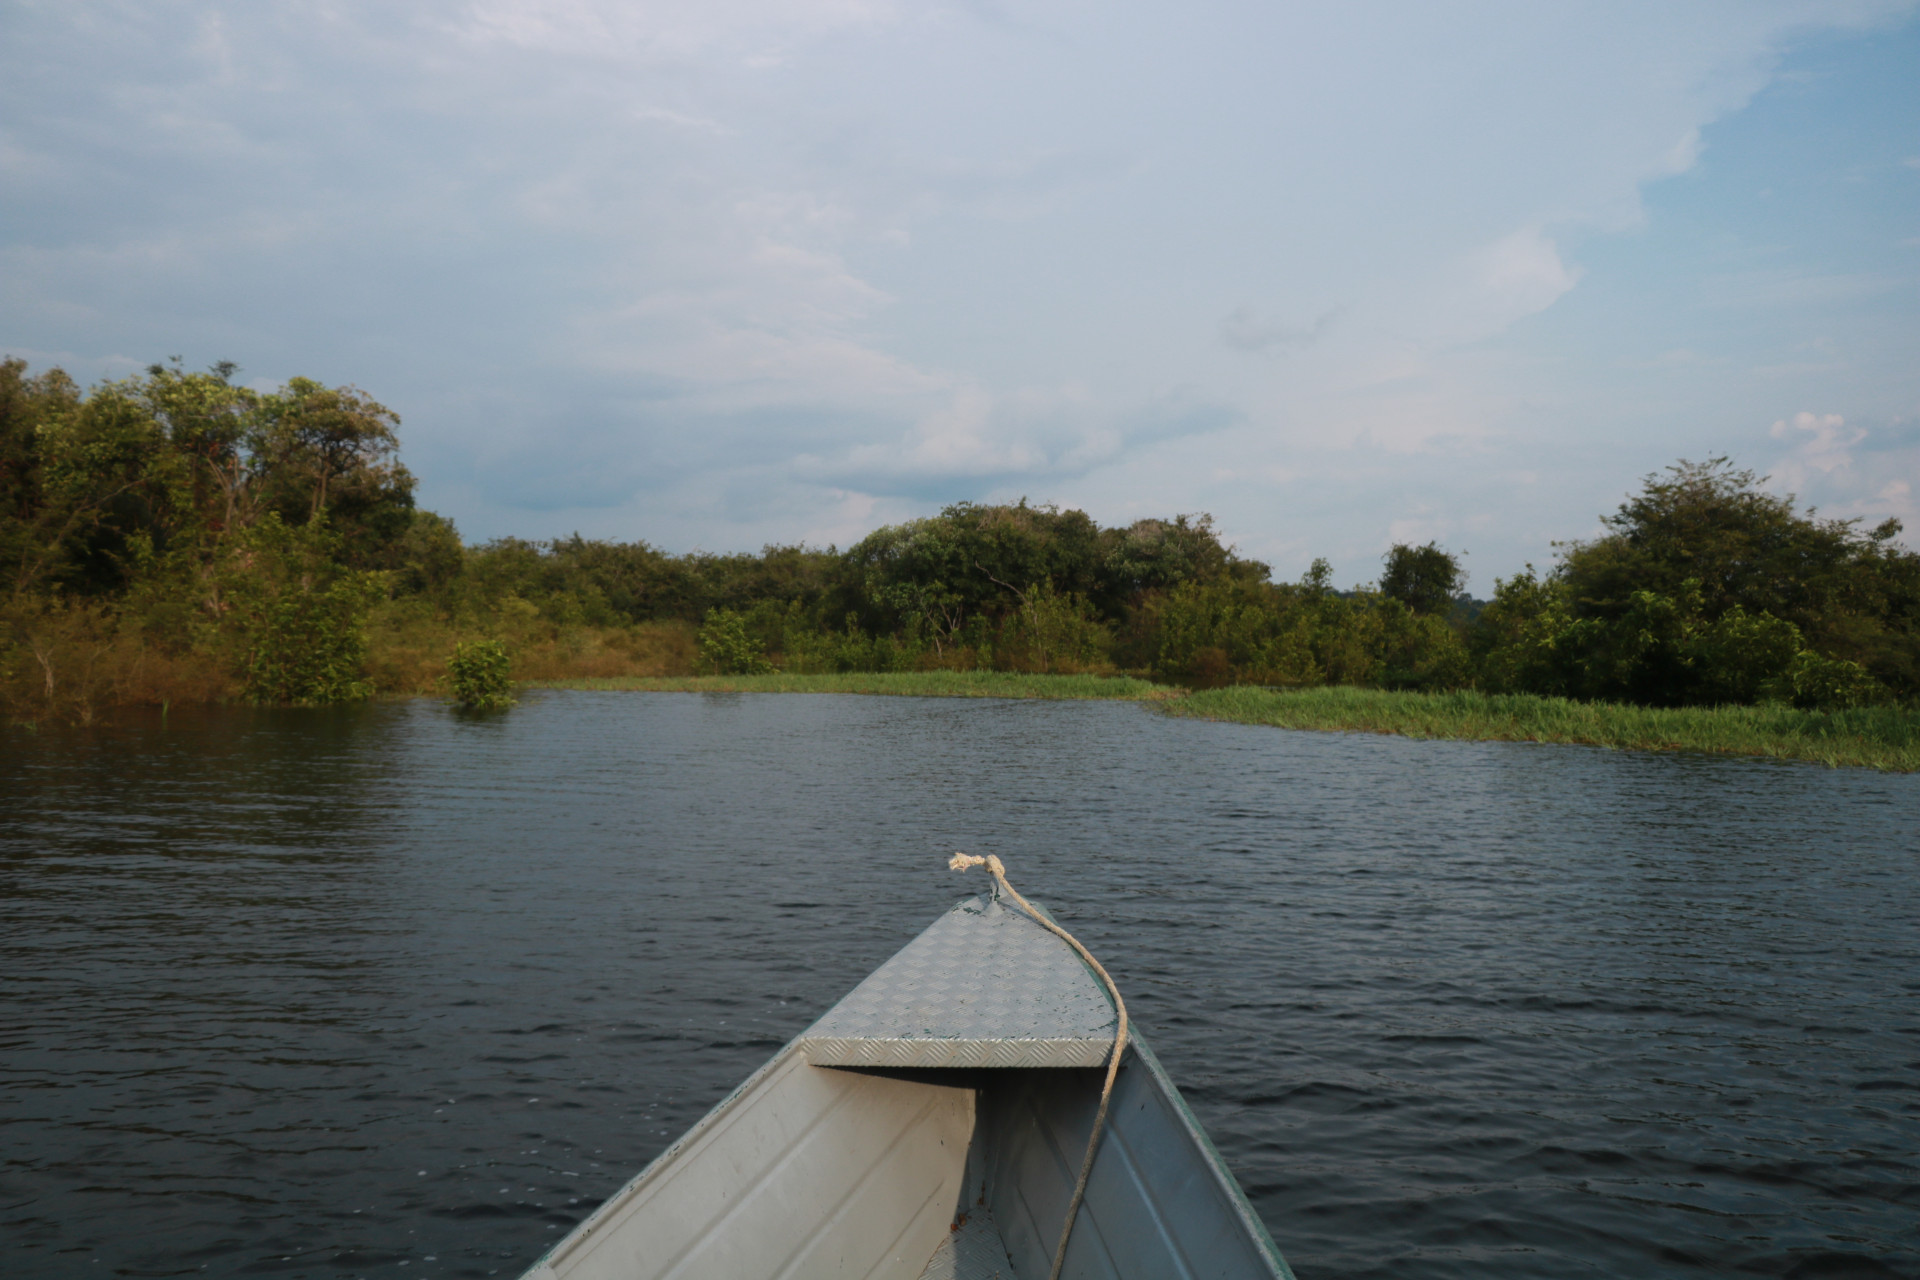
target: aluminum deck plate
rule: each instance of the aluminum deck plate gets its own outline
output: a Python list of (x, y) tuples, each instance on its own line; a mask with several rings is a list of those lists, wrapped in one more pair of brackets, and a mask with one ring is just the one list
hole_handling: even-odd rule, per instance
[(1012, 906), (984, 897), (962, 901), (861, 983), (799, 1038), (808, 1063), (818, 1066), (899, 1067), (1096, 1067), (1106, 1064), (1116, 1028), (1116, 1014), (1098, 978), (1068, 945)]
[(917, 1280), (1020, 1280), (1014, 1271), (1008, 1252), (989, 1211), (984, 1205), (978, 1205), (961, 1222), (950, 1228)]

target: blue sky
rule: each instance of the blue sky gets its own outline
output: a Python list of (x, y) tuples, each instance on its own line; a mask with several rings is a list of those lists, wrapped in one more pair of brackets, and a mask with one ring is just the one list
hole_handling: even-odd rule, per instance
[(1645, 474), (1680, 458), (1726, 453), (1833, 514), (1920, 521), (1920, 20), (1905, 0), (1416, 4), (897, 4), (884, 0), (711, 0), (698, 6), (573, 0), (235, 5), (0, 0), (0, 350), (92, 380), (178, 354), (194, 367), (229, 358), (262, 385), (299, 374), (362, 386), (399, 412), (422, 503), (455, 517), (465, 535), (639, 537), (673, 550), (838, 542), (958, 499), (1058, 501), (1109, 522), (1208, 510), (1233, 542), (1290, 578), (1324, 554), (1342, 581), (1371, 580), (1390, 541), (1435, 539), (1466, 555), (1476, 591), (1594, 527)]

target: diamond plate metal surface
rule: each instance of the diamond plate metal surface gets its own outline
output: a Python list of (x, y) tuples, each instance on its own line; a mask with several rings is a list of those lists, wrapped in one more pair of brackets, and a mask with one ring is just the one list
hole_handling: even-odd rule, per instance
[(883, 965), (804, 1033), (799, 1041), (810, 1063), (822, 1066), (911, 1067), (1088, 1067), (1104, 1065), (1112, 1045), (1117, 1016), (1099, 981), (1066, 943), (1043, 929), (1016, 908), (982, 897), (961, 902)]
[(1017, 1280), (1008, 1252), (987, 1206), (982, 1204), (973, 1208), (942, 1240), (917, 1280)]

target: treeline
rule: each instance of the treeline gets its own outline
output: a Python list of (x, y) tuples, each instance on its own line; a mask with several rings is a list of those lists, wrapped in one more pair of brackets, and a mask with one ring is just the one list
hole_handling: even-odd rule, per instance
[(873, 671), (942, 668), (1134, 673), (1188, 685), (1329, 685), (1534, 692), (1665, 705), (1782, 701), (1825, 709), (1920, 696), (1920, 558), (1898, 545), (1896, 521), (1871, 529), (1801, 511), (1722, 459), (1670, 467), (1607, 519), (1603, 537), (1563, 546), (1552, 569), (1499, 582), (1486, 603), (1466, 597), (1459, 559), (1436, 545), (1392, 547), (1376, 583), (1337, 590), (1324, 560), (1294, 583), (1223, 545), (1206, 516), (1180, 516), (1103, 529), (1084, 513), (1047, 506), (954, 504), (935, 516), (877, 530), (846, 551), (775, 545), (756, 555), (671, 554), (641, 542), (500, 540), (467, 547), (450, 521), (414, 506), (414, 478), (398, 460), (398, 417), (359, 390), (298, 379), (269, 394), (235, 384), (231, 365), (193, 373), (175, 363), (83, 391), (65, 374), (0, 364), (0, 547), (7, 594), (0, 608), (0, 692), (14, 716), (86, 715), (113, 703), (219, 700), (322, 702), (441, 688), (455, 643), (500, 640), (521, 677), (754, 671)]

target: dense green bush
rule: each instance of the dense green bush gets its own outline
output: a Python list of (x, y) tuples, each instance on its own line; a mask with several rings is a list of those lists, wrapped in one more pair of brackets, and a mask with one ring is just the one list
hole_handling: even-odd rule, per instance
[(992, 665), (1002, 670), (1044, 673), (1078, 673), (1110, 668), (1111, 634), (1084, 595), (1061, 593), (1045, 580), (1027, 586), (1002, 624), (991, 648)]
[(710, 611), (698, 635), (698, 644), (703, 668), (708, 674), (734, 675), (771, 673), (774, 669), (765, 656), (762, 643), (748, 633), (745, 617), (732, 609), (717, 608)]
[(468, 710), (486, 711), (502, 710), (513, 705), (511, 669), (511, 660), (504, 645), (496, 640), (478, 640), (458, 644), (446, 662), (454, 701)]
[(1859, 664), (1844, 659), (1830, 658), (1809, 650), (1804, 650), (1796, 654), (1786, 674), (1786, 687), (1791, 702), (1797, 707), (1810, 710), (1837, 711), (1866, 706), (1887, 700), (1887, 690)]
[(368, 575), (345, 575), (323, 588), (296, 587), (282, 592), (263, 605), (258, 616), (247, 666), (247, 691), (258, 701), (304, 704), (319, 704), (364, 699), (374, 692), (363, 671), (367, 653), (365, 614), (380, 588)]
[(234, 536), (231, 556), (220, 561), (204, 582), (245, 625), (247, 692), (256, 701), (315, 704), (364, 699), (374, 692), (363, 672), (368, 650), (366, 627), (368, 611), (386, 592), (384, 574), (352, 569), (343, 564), (343, 538), (331, 528), (324, 514), (301, 526), (291, 526), (271, 511), (251, 527)]

